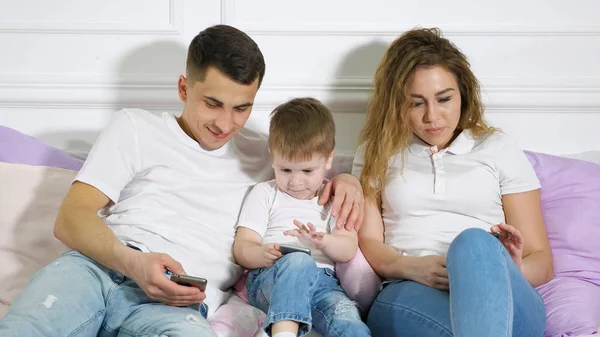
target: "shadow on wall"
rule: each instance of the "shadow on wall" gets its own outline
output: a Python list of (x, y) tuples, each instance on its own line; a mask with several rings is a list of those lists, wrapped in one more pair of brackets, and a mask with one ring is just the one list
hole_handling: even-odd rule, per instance
[(84, 110), (80, 113), (91, 113), (91, 116), (100, 116), (98, 123), (104, 123), (96, 129), (53, 132), (39, 134), (35, 136), (48, 144), (64, 144), (62, 147), (77, 155), (81, 156), (88, 152), (99, 135), (103, 127), (109, 122), (113, 115), (123, 108), (142, 108), (157, 114), (167, 111), (180, 112), (183, 106), (179, 100), (177, 92), (177, 82), (179, 75), (184, 74), (187, 54), (187, 46), (180, 41), (157, 41), (136, 47), (127, 52), (116, 65), (113, 71), (113, 76), (107, 89), (101, 88), (97, 90), (107, 90), (107, 101), (102, 103), (98, 108), (100, 112)]
[(180, 75), (185, 73), (185, 66), (187, 55), (187, 46), (181, 42), (164, 40), (155, 42), (135, 48), (125, 55), (114, 71), (115, 81), (119, 84), (117, 92), (115, 105), (119, 108), (141, 108), (158, 113), (166, 111), (180, 112), (183, 106), (179, 100), (177, 92), (177, 82)]
[(328, 95), (331, 109), (333, 110), (336, 124), (336, 147), (340, 149), (355, 149), (358, 145), (359, 134), (365, 119), (368, 99), (370, 95), (375, 72), (389, 45), (385, 41), (375, 40), (366, 44), (358, 46), (347, 53), (339, 64), (335, 73), (335, 86)]

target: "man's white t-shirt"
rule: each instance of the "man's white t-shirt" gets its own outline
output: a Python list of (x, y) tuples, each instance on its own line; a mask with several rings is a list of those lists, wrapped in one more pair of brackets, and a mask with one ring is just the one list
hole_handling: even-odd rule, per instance
[(310, 221), (318, 232), (330, 233), (335, 226), (335, 220), (330, 214), (331, 202), (324, 205), (318, 205), (318, 195), (308, 200), (299, 200), (280, 190), (277, 186), (275, 179), (257, 184), (252, 190), (246, 199), (242, 208), (237, 227), (245, 227), (254, 231), (262, 237), (262, 244), (272, 243), (287, 244), (311, 249), (311, 254), (320, 268), (329, 268), (334, 269), (334, 263), (321, 251), (304, 245), (296, 238), (292, 236), (287, 236), (282, 233), (288, 230), (298, 229), (293, 223), (295, 219), (306, 225)]
[(228, 296), (228, 290), (241, 275), (242, 269), (235, 263), (232, 253), (232, 245), (235, 233), (234, 229), (245, 196), (255, 183), (273, 178), (267, 146), (267, 137), (244, 129), (223, 147), (213, 151), (204, 150), (180, 128), (173, 114), (165, 113), (159, 116), (143, 110), (125, 109), (117, 114), (95, 143), (84, 165), (75, 179), (93, 186), (110, 198), (111, 204), (101, 211), (101, 216), (118, 238), (145, 251), (166, 253), (181, 263), (188, 275), (207, 278), (206, 302), (211, 315)]
[[(402, 154), (398, 154), (390, 159), (387, 173), (386, 184), (381, 194), (385, 242), (409, 256), (441, 255), (445, 256), (450, 244), (459, 233), (466, 229), (475, 227), (488, 231), (491, 226), (505, 221), (502, 203), (502, 195), (531, 191), (540, 188), (540, 184), (533, 168), (523, 151), (501, 132), (495, 132), (482, 140), (475, 140), (468, 131), (464, 131), (447, 148), (437, 152), (416, 136), (406, 152), (404, 171), (402, 171)], [(362, 146), (356, 153), (353, 165), (353, 175), (359, 177), (364, 165), (364, 154)]]

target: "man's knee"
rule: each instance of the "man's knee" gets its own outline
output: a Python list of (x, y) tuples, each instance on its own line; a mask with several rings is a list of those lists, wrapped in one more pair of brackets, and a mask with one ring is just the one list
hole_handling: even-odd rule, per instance
[(133, 313), (121, 324), (119, 336), (132, 336), (180, 337), (187, 336), (210, 337), (216, 337), (216, 336), (209, 323), (196, 309), (173, 307), (161, 304), (149, 303), (141, 306)]
[(164, 334), (164, 336), (173, 337), (185, 337), (189, 336), (202, 337), (216, 337), (215, 333), (206, 319), (199, 315), (190, 313), (183, 318), (183, 322), (177, 322), (173, 321), (168, 324), (167, 329)]

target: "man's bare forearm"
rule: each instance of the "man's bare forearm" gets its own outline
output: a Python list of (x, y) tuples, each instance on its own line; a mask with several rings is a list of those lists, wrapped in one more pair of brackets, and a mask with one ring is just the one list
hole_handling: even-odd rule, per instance
[(54, 235), (69, 247), (80, 252), (86, 256), (106, 267), (116, 271), (126, 276), (131, 277), (129, 270), (130, 265), (138, 252), (125, 246), (110, 229), (96, 214), (93, 210), (61, 207), (54, 228)]

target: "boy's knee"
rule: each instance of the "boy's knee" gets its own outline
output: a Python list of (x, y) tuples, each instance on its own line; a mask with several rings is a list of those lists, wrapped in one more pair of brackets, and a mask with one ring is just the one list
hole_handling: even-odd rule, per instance
[(304, 253), (294, 252), (295, 253), (286, 254), (276, 262), (278, 263), (280, 268), (290, 269), (294, 271), (303, 272), (317, 271), (317, 267), (316, 263), (313, 258), (309, 255)]

